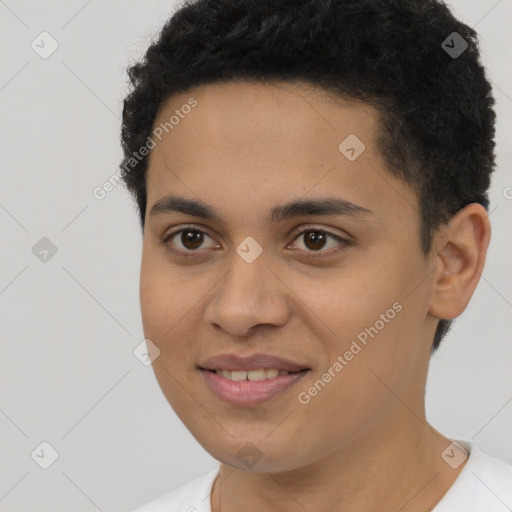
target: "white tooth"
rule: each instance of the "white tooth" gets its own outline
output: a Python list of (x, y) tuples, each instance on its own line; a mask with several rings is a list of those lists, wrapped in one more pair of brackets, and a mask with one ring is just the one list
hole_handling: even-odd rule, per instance
[(231, 372), (231, 379), (235, 381), (241, 381), (246, 380), (248, 372), (246, 371), (235, 371)]
[(266, 373), (264, 369), (260, 369), (258, 370), (254, 370), (247, 372), (248, 380), (251, 381), (257, 381), (264, 380), (266, 377)]
[(242, 371), (238, 371), (216, 370), (216, 373), (227, 379), (235, 381), (241, 381), (246, 380), (253, 381), (257, 381), (274, 378), (280, 375), (286, 375), (290, 373), (289, 371), (274, 369), (257, 369), (259, 370)]

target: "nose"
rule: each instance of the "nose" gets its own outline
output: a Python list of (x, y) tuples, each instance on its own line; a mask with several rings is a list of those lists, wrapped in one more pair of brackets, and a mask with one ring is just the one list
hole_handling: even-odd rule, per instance
[(270, 325), (280, 327), (285, 325), (290, 315), (290, 307), (287, 297), (288, 289), (277, 276), (278, 272), (274, 269), (269, 268), (265, 259), (261, 257), (249, 264), (236, 254), (231, 268), (219, 282), (205, 309), (205, 321), (211, 325), (219, 327), (230, 334), (236, 336), (249, 336), (252, 330), (259, 325)]

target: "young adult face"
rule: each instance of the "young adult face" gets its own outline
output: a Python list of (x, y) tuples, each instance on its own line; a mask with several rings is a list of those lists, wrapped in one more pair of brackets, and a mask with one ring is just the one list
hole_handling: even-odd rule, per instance
[[(390, 175), (376, 145), (378, 114), (374, 109), (358, 102), (329, 97), (317, 89), (288, 84), (223, 83), (199, 87), (166, 100), (153, 126), (164, 125), (174, 114), (180, 114), (151, 151), (147, 179), (147, 202), (140, 285), (140, 296), (144, 334), (162, 351), (152, 366), (164, 395), (190, 432), (213, 457), (236, 468), (247, 469), (246, 451), (255, 460), (254, 471), (283, 471), (313, 465), (337, 451), (354, 449), (366, 440), (389, 435), (412, 424), (422, 430), (423, 400), (431, 343), (436, 327), (432, 301), (437, 276), (435, 259), (425, 258), (421, 250), (418, 199), (406, 184)], [(241, 356), (263, 354), (284, 358), (308, 369), (292, 386), (257, 404), (235, 405), (214, 394), (200, 368), (207, 358), (226, 353)], [(273, 222), (269, 215), (274, 208), (295, 201), (315, 201), (327, 198), (348, 201), (361, 209), (338, 214), (299, 214)], [(170, 195), (209, 205), (223, 220), (162, 209), (151, 215), (151, 207)], [(180, 232), (164, 242), (169, 233), (189, 228), (201, 231), (203, 236)], [(326, 372), (332, 377), (315, 392), (310, 390)], [(198, 102), (193, 108), (182, 108), (192, 97)], [(321, 229), (343, 240), (320, 234)]]

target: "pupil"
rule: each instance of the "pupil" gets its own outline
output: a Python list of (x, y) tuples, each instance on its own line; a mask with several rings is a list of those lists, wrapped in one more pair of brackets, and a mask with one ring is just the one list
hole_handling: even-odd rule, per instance
[(325, 234), (317, 232), (310, 232), (307, 236), (307, 240), (308, 242), (312, 241), (314, 245), (319, 243), (320, 246), (316, 246), (312, 248), (316, 249), (320, 249), (323, 247), (325, 240)]
[[(202, 233), (194, 231), (187, 231), (183, 233), (182, 234), (182, 242), (184, 246), (190, 249), (192, 249), (196, 248), (200, 246), (202, 242)], [(189, 243), (192, 243), (192, 247), (188, 246)]]

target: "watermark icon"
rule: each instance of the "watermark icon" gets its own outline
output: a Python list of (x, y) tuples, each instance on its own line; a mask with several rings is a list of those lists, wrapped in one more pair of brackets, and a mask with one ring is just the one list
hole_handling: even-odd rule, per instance
[(462, 36), (456, 32), (452, 32), (442, 43), (441, 46), (452, 59), (456, 59), (468, 48), (468, 44), (466, 40)]
[(197, 100), (192, 97), (176, 111), (174, 116), (173, 114), (166, 123), (161, 123), (152, 131), (152, 135), (148, 136), (144, 144), (138, 150), (133, 152), (132, 155), (122, 167), (117, 169), (113, 175), (100, 186), (95, 187), (92, 192), (93, 197), (98, 200), (103, 200), (109, 192), (111, 192), (119, 183), (124, 175), (128, 173), (141, 162), (158, 143), (154, 140), (162, 141), (164, 133), (168, 133), (175, 128), (186, 115), (190, 113), (193, 107), (197, 106)]
[(246, 467), (251, 468), (261, 459), (262, 455), (261, 451), (252, 443), (248, 442), (237, 452), (237, 457), (243, 462)]
[(31, 452), (31, 457), (42, 469), (46, 469), (50, 467), (57, 459), (59, 455), (57, 451), (49, 442), (43, 441)]
[(263, 251), (263, 249), (253, 237), (247, 237), (237, 246), (236, 251), (242, 259), (248, 263), (252, 263), (260, 256)]
[(58, 250), (57, 246), (47, 237), (42, 237), (32, 248), (32, 252), (42, 263), (46, 263), (55, 256)]
[(510, 186), (506, 187), (505, 187), (503, 191), (503, 196), (508, 200), (512, 199), (512, 187)]
[(441, 454), (441, 456), (448, 465), (454, 469), (456, 469), (467, 459), (469, 455), (465, 449), (457, 442), (452, 442)]
[(133, 352), (134, 356), (145, 366), (150, 366), (154, 360), (158, 358), (161, 352), (157, 345), (156, 345), (149, 339), (144, 339), (141, 343), (137, 345)]
[(43, 59), (47, 59), (58, 49), (59, 45), (56, 39), (47, 32), (43, 30), (31, 43), (31, 48)]
[(362, 141), (354, 134), (349, 134), (338, 146), (339, 151), (350, 161), (354, 161), (365, 151), (366, 147)]
[(300, 404), (305, 405), (309, 404), (312, 398), (318, 395), (318, 393), (324, 389), (326, 385), (344, 369), (354, 357), (355, 355), (359, 354), (368, 343), (368, 337), (374, 338), (391, 320), (395, 318), (396, 314), (402, 311), (403, 307), (399, 302), (395, 302), (385, 313), (380, 315), (379, 320), (377, 320), (373, 326), (366, 328), (358, 334), (357, 339), (352, 340), (351, 346), (343, 355), (339, 355), (337, 359), (307, 391), (303, 391), (298, 394), (298, 400)]

